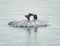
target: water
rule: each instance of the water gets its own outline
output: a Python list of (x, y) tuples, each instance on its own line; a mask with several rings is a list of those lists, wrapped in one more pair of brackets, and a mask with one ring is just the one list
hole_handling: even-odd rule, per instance
[[(0, 0), (0, 46), (60, 46), (60, 0)], [(39, 19), (41, 20), (45, 20), (50, 22), (51, 24), (52, 22), (51, 26), (46, 27), (42, 27), (38, 28), (37, 27), (33, 28), (28, 28), (30, 27), (24, 28), (19, 28), (8, 26), (8, 22), (12, 21), (16, 20), (14, 21), (19, 20), (17, 21), (22, 20), (26, 19), (25, 18), (24, 15), (29, 13), (29, 12), (37, 14)]]

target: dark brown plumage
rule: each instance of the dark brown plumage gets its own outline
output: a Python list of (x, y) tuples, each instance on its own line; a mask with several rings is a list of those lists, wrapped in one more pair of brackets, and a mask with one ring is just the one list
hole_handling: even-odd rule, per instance
[(35, 13), (34, 18), (34, 20), (37, 20), (37, 15)]
[(30, 20), (30, 17), (34, 15), (31, 13), (30, 13), (27, 15), (24, 16), (29, 20)]
[(36, 14), (34, 15), (31, 13), (30, 13), (27, 15), (24, 16), (29, 20), (30, 20), (30, 17), (33, 16), (34, 20), (37, 20), (37, 15)]

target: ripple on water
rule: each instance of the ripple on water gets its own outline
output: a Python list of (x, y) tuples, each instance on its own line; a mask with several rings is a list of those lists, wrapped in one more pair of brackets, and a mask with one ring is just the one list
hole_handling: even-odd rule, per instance
[(22, 20), (18, 21), (12, 21), (7, 24), (13, 27), (45, 27), (50, 25), (48, 21), (39, 20), (35, 20), (34, 22), (34, 20), (30, 21), (26, 20)]

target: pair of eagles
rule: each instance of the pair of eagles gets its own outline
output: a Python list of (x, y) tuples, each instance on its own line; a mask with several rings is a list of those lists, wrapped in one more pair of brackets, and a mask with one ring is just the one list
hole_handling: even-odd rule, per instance
[(30, 17), (33, 16), (34, 20), (37, 20), (37, 15), (35, 14), (30, 13), (27, 15), (24, 16), (29, 20), (30, 20)]

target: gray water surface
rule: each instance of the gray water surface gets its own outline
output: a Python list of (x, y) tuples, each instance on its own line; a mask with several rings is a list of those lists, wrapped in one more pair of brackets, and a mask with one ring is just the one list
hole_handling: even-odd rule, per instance
[[(0, 0), (0, 46), (60, 46), (60, 0)], [(24, 28), (20, 28), (12, 27), (8, 25), (8, 22), (16, 20), (14, 21), (18, 21), (26, 19), (24, 16), (24, 15), (29, 13), (30, 12), (38, 15), (38, 19), (43, 20), (49, 21), (51, 24), (50, 26), (46, 27), (42, 27), (36, 28), (38, 27), (32, 28), (28, 28), (30, 27)]]

